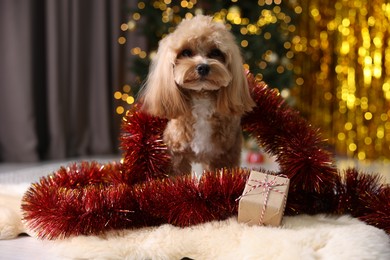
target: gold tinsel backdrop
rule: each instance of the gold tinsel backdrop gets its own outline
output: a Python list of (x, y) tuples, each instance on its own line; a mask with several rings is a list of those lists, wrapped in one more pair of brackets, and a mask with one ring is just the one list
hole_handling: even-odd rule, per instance
[(297, 27), (297, 34), (293, 40), (295, 72), (297, 76), (295, 92), (298, 98), (296, 106), (314, 125), (318, 126), (339, 154), (357, 158), (361, 160), (369, 159), (390, 160), (390, 51), (390, 2), (385, 0), (341, 0), (333, 1), (311, 0), (301, 0), (299, 4), (302, 10)]

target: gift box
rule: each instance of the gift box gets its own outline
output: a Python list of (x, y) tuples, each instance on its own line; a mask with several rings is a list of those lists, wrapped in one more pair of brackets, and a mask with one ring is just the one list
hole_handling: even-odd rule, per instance
[(278, 176), (262, 172), (252, 171), (245, 186), (242, 196), (239, 197), (238, 222), (246, 223), (250, 225), (264, 225), (279, 226), (283, 217), (286, 204), (289, 186), (289, 178), (282, 176)]

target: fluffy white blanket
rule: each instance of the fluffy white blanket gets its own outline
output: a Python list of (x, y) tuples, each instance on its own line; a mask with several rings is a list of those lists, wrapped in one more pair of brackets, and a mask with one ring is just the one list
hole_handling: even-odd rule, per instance
[[(196, 226), (185, 228), (180, 228), (169, 225), (163, 225), (158, 227), (129, 230), (113, 231), (100, 236), (80, 236), (66, 239), (45, 242), (54, 253), (62, 258), (73, 259), (181, 259), (186, 257), (194, 259), (330, 259), (390, 259), (390, 238), (385, 232), (348, 216), (331, 216), (319, 215), (313, 216), (302, 215), (291, 217), (285, 217), (280, 228), (254, 226), (250, 227), (237, 222), (235, 217), (222, 221), (211, 222)], [(19, 209), (21, 195), (27, 186), (20, 185), (8, 186), (0, 185), (0, 239), (8, 239), (16, 236), (22, 232), (27, 232), (21, 221), (21, 217)]]

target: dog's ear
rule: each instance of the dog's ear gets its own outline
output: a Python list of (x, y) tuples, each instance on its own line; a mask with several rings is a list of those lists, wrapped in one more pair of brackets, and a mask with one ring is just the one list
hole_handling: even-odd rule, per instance
[(177, 117), (178, 115), (186, 113), (188, 109), (185, 98), (176, 85), (173, 72), (175, 64), (176, 54), (169, 46), (169, 36), (160, 41), (157, 53), (153, 60), (149, 69), (149, 73), (145, 84), (140, 92), (140, 96), (139, 97), (142, 104), (142, 109), (147, 112), (155, 116), (171, 119)]
[(228, 55), (228, 67), (232, 75), (232, 81), (226, 88), (222, 88), (218, 97), (218, 101), (217, 102), (219, 110), (225, 113), (242, 114), (246, 112), (251, 111), (255, 104), (253, 100), (250, 95), (248, 84), (246, 76), (240, 51), (238, 47), (233, 40), (228, 47), (230, 52)]

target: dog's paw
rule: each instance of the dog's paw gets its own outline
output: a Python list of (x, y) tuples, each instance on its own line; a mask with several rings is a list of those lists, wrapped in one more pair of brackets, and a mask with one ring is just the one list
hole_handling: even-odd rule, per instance
[(186, 151), (190, 148), (190, 144), (182, 138), (179, 137), (181, 136), (169, 136), (164, 139), (164, 141), (171, 152), (176, 153), (182, 153)]
[(178, 153), (185, 152), (187, 149), (188, 151), (189, 145), (187, 143), (175, 142), (176, 143), (172, 143), (170, 147), (169, 145), (171, 151), (174, 152)]
[(9, 208), (2, 205), (0, 205), (0, 240), (9, 239), (11, 239), (16, 237), (20, 234), (24, 232), (24, 227), (19, 214), (13, 210)]

